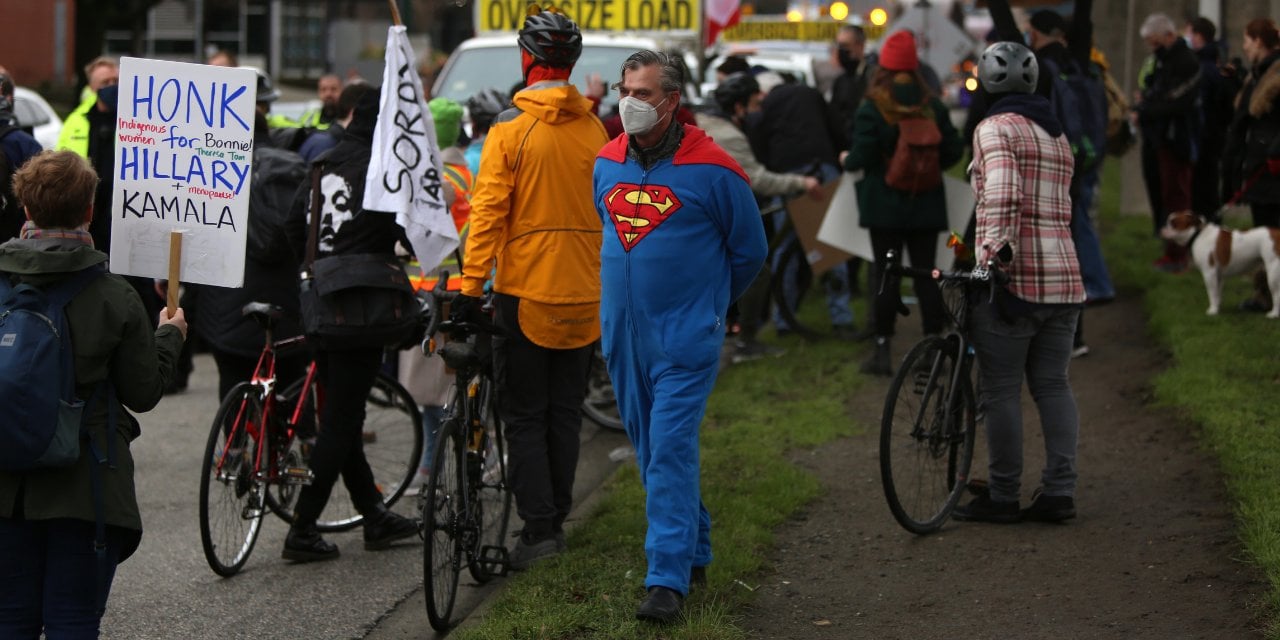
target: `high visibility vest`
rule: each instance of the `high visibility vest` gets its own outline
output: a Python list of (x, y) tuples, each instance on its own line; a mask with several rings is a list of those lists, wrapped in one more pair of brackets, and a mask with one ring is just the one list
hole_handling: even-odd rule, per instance
[(461, 290), (461, 271), (458, 259), (465, 244), (471, 207), (469, 202), (474, 183), (473, 177), (466, 165), (458, 165), (445, 163), (443, 167), (444, 177), (455, 190), (456, 198), (450, 209), (450, 213), (459, 232), (460, 242), (457, 252), (448, 256), (436, 269), (424, 272), (416, 261), (411, 262), (410, 273), (416, 274), (409, 277), (415, 290), (432, 290), (445, 270), (450, 274), (446, 285), (447, 290), (456, 292)]

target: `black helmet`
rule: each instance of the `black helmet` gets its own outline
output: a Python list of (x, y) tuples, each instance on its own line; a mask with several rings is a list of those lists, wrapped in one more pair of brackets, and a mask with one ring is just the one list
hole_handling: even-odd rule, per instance
[(759, 83), (750, 72), (736, 72), (726, 77), (714, 90), (713, 94), (715, 102), (722, 112), (729, 115), (733, 115), (735, 105), (746, 104), (752, 96), (761, 91)]
[(519, 32), (518, 39), (519, 46), (530, 54), (537, 62), (553, 67), (571, 67), (579, 58), (582, 48), (582, 37), (578, 25), (559, 11), (540, 10), (536, 5), (531, 5), (523, 27)]
[(1015, 42), (1002, 41), (991, 45), (981, 54), (978, 64), (978, 78), (984, 90), (991, 94), (1006, 93), (1035, 93), (1038, 80), (1038, 64), (1033, 52), (1023, 45)]
[(466, 105), (473, 125), (477, 125), (484, 129), (488, 127), (496, 116), (510, 107), (510, 100), (507, 94), (496, 88), (487, 87), (467, 99)]
[(279, 92), (274, 88), (274, 84), (270, 77), (260, 70), (257, 70), (257, 90), (256, 103), (268, 103), (273, 102), (280, 97)]

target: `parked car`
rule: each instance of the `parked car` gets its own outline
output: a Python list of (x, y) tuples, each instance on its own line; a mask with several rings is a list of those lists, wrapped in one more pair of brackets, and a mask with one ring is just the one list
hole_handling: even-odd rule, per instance
[[(432, 97), (449, 98), (465, 105), (468, 98), (484, 88), (491, 87), (507, 92), (522, 80), (519, 49), (514, 34), (506, 34), (474, 37), (460, 44), (437, 75), (431, 91)], [(634, 52), (645, 49), (667, 49), (660, 41), (645, 37), (584, 32), (582, 53), (575, 66), (570, 79), (585, 94), (587, 77), (591, 74), (599, 74), (607, 87), (618, 81), (622, 63)], [(611, 112), (618, 100), (617, 91), (607, 90), (599, 110), (602, 116)], [(690, 61), (686, 54), (686, 66)]]
[(19, 126), (31, 128), (33, 137), (46, 149), (53, 149), (56, 145), (62, 126), (62, 120), (46, 100), (37, 93), (29, 89), (20, 86), (15, 88), (15, 99), (14, 112)]

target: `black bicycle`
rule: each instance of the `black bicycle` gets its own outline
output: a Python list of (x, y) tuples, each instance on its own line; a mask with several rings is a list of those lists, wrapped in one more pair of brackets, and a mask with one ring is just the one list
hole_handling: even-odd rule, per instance
[(968, 335), (969, 301), (994, 294), (997, 281), (1004, 275), (988, 266), (968, 271), (946, 271), (901, 266), (892, 251), (887, 257), (885, 283), (893, 276), (929, 277), (936, 281), (942, 291), (950, 327), (943, 336), (926, 336), (907, 353), (889, 387), (882, 416), (880, 438), (880, 469), (885, 496), (892, 514), (902, 527), (915, 534), (927, 534), (941, 529), (968, 485), (977, 426), (976, 403), (973, 381), (974, 350)]
[[(452, 615), (460, 573), (465, 566), (476, 581), (482, 583), (507, 572), (507, 550), (504, 543), (509, 524), (513, 497), (506, 480), (506, 443), (498, 413), (489, 342), (501, 330), (489, 323), (441, 321), (441, 308), (454, 296), (439, 284), (427, 297), (431, 319), (423, 346), (425, 353), (440, 356), (456, 375), (432, 454), (431, 474), (420, 497), (424, 543), (423, 572), (428, 617), (432, 628), (444, 632), (453, 625)], [(437, 345), (433, 337), (437, 331), (447, 338), (443, 345)]]

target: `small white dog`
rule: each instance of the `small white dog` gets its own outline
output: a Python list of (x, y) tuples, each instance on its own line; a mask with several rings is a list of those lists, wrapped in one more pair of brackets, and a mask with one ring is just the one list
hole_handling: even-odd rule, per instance
[(1160, 234), (1162, 238), (1175, 242), (1190, 249), (1191, 258), (1202, 273), (1209, 299), (1208, 315), (1218, 315), (1224, 278), (1250, 272), (1260, 265), (1265, 268), (1273, 302), (1268, 318), (1280, 318), (1280, 228), (1258, 227), (1244, 231), (1224, 229), (1190, 212), (1171, 213)]

